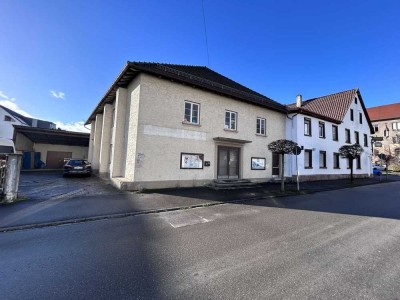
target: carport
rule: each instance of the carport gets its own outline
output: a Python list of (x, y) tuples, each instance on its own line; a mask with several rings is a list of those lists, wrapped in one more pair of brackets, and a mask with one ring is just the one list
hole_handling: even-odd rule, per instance
[(16, 153), (23, 153), (23, 169), (43, 168), (52, 169), (57, 169), (62, 168), (64, 162), (64, 158), (87, 158), (90, 133), (75, 132), (56, 129), (46, 129), (14, 125), (14, 137), (13, 137)]

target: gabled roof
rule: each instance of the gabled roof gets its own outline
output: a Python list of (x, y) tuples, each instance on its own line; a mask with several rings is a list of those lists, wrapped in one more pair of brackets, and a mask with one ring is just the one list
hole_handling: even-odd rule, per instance
[(127, 64), (103, 97), (95, 109), (89, 117), (86, 123), (87, 124), (94, 120), (97, 113), (101, 113), (105, 104), (114, 102), (116, 92), (119, 87), (127, 87), (132, 80), (141, 72), (153, 75), (170, 80), (186, 84), (200, 88), (222, 95), (246, 102), (254, 104), (280, 112), (286, 113), (285, 107), (281, 104), (240, 84), (204, 66), (194, 66), (158, 63), (136, 62), (128, 62)]
[(367, 109), (371, 121), (379, 121), (383, 120), (400, 119), (400, 103), (396, 103), (392, 104), (373, 107)]
[(300, 113), (312, 116), (328, 121), (339, 124), (342, 123), (345, 116), (349, 109), (351, 104), (355, 97), (357, 95), (362, 107), (369, 126), (372, 134), (373, 132), (373, 128), (366, 109), (360, 93), (359, 89), (352, 89), (350, 90), (344, 91), (303, 101), (301, 107), (297, 107), (295, 103), (288, 105), (287, 108), (289, 113)]
[(13, 140), (15, 141), (17, 132), (18, 133), (22, 134), (35, 143), (50, 144), (62, 145), (79, 146), (87, 147), (89, 144), (89, 140), (90, 134), (88, 133), (74, 132), (57, 129), (46, 129), (33, 127), (14, 125), (14, 136)]
[(0, 105), (1, 109), (2, 108), (9, 114), (14, 118), (21, 122), (22, 123), (27, 125), (28, 126), (33, 126), (33, 120), (37, 120), (36, 127), (43, 128), (51, 128), (50, 124), (55, 126), (55, 124), (53, 122), (47, 121), (42, 120), (24, 116), (4, 106)]

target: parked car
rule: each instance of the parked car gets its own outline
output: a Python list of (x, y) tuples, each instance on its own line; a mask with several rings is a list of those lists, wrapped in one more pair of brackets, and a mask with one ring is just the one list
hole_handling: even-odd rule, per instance
[(386, 169), (386, 165), (382, 165), (378, 163), (374, 163), (372, 167), (377, 169), (381, 171), (385, 171)]
[(92, 170), (91, 165), (87, 160), (81, 159), (69, 159), (65, 164), (63, 170), (63, 176), (65, 177), (69, 175), (84, 175), (91, 176)]
[(382, 175), (382, 171), (375, 167), (373, 167), (373, 175), (381, 176)]

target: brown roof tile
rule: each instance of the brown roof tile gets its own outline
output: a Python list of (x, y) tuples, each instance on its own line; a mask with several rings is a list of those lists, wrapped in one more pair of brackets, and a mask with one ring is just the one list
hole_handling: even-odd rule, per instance
[(399, 119), (400, 117), (400, 103), (394, 103), (396, 104), (391, 104), (387, 105), (372, 107), (373, 108), (368, 108), (367, 111), (372, 122), (373, 121), (386, 120), (395, 119)]
[(353, 89), (349, 90), (307, 100), (302, 102), (302, 105), (299, 109), (294, 102), (294, 104), (287, 105), (288, 112), (297, 112), (312, 116), (336, 123), (340, 124), (343, 120), (350, 106), (356, 95), (357, 95), (359, 100), (361, 104), (370, 129), (371, 133), (373, 133), (372, 125), (360, 93), (359, 89)]
[(315, 115), (338, 122), (343, 122), (344, 117), (347, 112), (352, 101), (353, 101), (358, 89), (353, 89), (351, 90), (345, 91), (332, 94), (303, 101), (301, 108), (296, 107), (295, 103), (287, 106), (289, 111), (293, 111), (300, 110), (304, 113), (309, 113)]

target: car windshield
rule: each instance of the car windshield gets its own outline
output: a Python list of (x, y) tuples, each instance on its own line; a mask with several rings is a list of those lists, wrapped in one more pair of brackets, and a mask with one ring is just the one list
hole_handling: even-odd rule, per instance
[(68, 165), (75, 166), (81, 165), (85, 165), (89, 163), (85, 160), (69, 160), (68, 163)]

